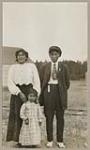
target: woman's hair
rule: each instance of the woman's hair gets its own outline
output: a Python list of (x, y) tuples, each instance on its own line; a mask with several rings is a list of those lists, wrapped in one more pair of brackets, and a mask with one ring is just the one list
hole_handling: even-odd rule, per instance
[(17, 50), (15, 54), (16, 58), (16, 62), (17, 61), (19, 60), (17, 58), (19, 53), (22, 52), (26, 57), (26, 61), (28, 58), (28, 52), (23, 49), (18, 49), (20, 50)]

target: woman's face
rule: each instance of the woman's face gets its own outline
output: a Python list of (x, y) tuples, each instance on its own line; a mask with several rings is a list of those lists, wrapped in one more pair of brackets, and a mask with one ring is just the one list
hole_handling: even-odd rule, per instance
[(19, 52), (17, 56), (17, 59), (18, 63), (22, 64), (26, 62), (27, 58), (25, 54), (23, 52)]

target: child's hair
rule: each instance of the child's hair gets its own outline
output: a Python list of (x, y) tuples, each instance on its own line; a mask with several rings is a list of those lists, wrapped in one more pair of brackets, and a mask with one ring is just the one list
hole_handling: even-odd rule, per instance
[(38, 93), (34, 88), (31, 88), (30, 91), (30, 93), (33, 93), (37, 98)]
[(30, 90), (28, 92), (27, 98), (28, 96), (28, 95), (33, 93), (36, 98), (35, 104), (36, 102), (37, 104), (37, 99), (38, 93), (34, 88), (30, 88)]

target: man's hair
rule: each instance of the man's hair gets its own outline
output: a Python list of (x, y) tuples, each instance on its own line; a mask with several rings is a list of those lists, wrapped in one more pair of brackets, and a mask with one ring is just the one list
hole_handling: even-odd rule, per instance
[(62, 52), (60, 47), (56, 46), (53, 46), (49, 47), (49, 54), (50, 54), (54, 51), (58, 52), (60, 57), (62, 53)]

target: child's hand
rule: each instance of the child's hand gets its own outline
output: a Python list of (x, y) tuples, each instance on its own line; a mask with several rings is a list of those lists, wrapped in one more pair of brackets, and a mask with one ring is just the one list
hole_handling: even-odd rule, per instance
[(25, 121), (26, 126), (27, 125), (29, 124), (29, 120), (27, 118)]
[(42, 106), (40, 106), (42, 114), (44, 114), (44, 107)]
[(39, 120), (39, 126), (43, 125), (42, 124), (41, 120), (40, 122)]

